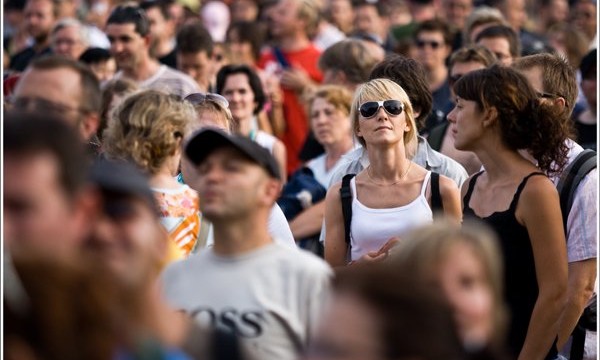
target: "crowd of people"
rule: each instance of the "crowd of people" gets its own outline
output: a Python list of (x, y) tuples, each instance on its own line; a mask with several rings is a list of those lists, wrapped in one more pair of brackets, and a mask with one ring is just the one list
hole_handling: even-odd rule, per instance
[(597, 358), (596, 317), (598, 217), (597, 126), (597, 4), (595, 0), (200, 0), (6, 0), (4, 6), (3, 149), (3, 355), (8, 359), (520, 359), (578, 360)]

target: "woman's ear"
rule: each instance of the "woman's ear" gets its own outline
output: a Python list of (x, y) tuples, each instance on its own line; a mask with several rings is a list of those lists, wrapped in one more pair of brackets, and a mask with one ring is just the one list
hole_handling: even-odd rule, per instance
[(493, 126), (496, 122), (498, 117), (498, 112), (496, 108), (494, 107), (490, 107), (484, 110), (484, 116), (482, 124), (483, 124), (483, 127), (489, 127)]

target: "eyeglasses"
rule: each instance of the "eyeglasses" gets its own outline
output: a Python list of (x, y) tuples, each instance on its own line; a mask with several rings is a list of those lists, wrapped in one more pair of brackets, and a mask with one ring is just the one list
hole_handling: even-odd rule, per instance
[(218, 94), (212, 93), (193, 93), (186, 96), (183, 100), (189, 102), (195, 106), (200, 105), (207, 101), (211, 101), (216, 103), (226, 109), (228, 109), (229, 105), (227, 99), (222, 96)]
[(416, 46), (419, 48), (423, 48), (428, 45), (433, 49), (437, 49), (442, 46), (442, 43), (435, 41), (429, 41), (421, 40), (417, 40), (416, 42)]
[(89, 110), (78, 107), (72, 107), (68, 105), (59, 103), (49, 100), (37, 97), (20, 97), (16, 98), (12, 98), (9, 102), (15, 110), (36, 111), (62, 115), (63, 114), (70, 111), (74, 111), (83, 114), (89, 113)]
[(404, 104), (398, 100), (382, 100), (380, 101), (372, 101), (366, 102), (359, 106), (359, 110), (360, 114), (365, 118), (370, 118), (376, 115), (380, 107), (383, 107), (385, 111), (389, 114), (393, 116), (397, 116), (401, 114), (404, 108)]

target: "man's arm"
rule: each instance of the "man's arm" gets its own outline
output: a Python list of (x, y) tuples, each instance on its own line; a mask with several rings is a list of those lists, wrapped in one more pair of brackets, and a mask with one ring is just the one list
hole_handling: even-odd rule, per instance
[(592, 295), (594, 290), (594, 285), (596, 278), (596, 258), (592, 258), (586, 260), (569, 263), (568, 273), (567, 303), (562, 313), (559, 328), (558, 348), (562, 348), (565, 344), (575, 327), (584, 309)]
[(311, 206), (303, 211), (290, 221), (290, 228), (296, 241), (319, 233), (323, 223), (325, 208), (325, 200), (322, 200)]

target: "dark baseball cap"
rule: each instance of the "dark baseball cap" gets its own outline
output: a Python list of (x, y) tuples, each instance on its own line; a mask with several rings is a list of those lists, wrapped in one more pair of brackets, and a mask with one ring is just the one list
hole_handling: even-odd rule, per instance
[(244, 154), (249, 159), (265, 169), (269, 175), (280, 180), (281, 176), (277, 162), (268, 150), (249, 138), (237, 135), (231, 135), (217, 129), (210, 129), (206, 128), (199, 131), (190, 138), (185, 147), (185, 152), (190, 161), (196, 165), (200, 164), (214, 151), (223, 147), (232, 147)]
[(138, 198), (144, 201), (154, 210), (158, 210), (154, 194), (149, 185), (148, 178), (144, 173), (135, 166), (127, 161), (117, 160), (111, 160), (104, 158), (98, 158), (91, 166), (88, 178), (91, 183), (95, 185), (103, 191), (105, 191), (116, 194)]

